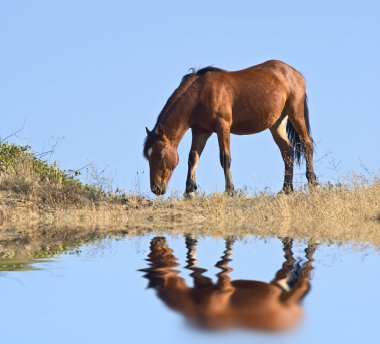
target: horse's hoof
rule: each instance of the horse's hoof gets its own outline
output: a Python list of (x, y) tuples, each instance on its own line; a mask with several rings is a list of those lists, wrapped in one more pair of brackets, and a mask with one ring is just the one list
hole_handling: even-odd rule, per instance
[(184, 197), (187, 199), (191, 199), (195, 198), (196, 194), (197, 193), (193, 191), (191, 192), (186, 192), (184, 193)]
[(229, 190), (225, 191), (225, 194), (230, 197), (237, 195), (237, 192), (233, 189), (234, 190)]
[(293, 193), (293, 190), (288, 188), (285, 188), (281, 189), (278, 193), (278, 195), (289, 195)]
[(316, 191), (321, 189), (321, 185), (318, 183), (311, 183), (307, 184), (307, 190), (310, 192)]

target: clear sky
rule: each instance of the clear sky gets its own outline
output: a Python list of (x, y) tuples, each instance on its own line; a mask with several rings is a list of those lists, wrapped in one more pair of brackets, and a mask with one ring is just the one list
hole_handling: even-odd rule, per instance
[[(317, 145), (316, 172), (322, 181), (335, 181), (352, 171), (369, 176), (380, 169), (378, 130), (380, 126), (379, 112), (380, 48), (380, 3), (376, 1), (272, 1), (202, 1), (198, 0), (122, 1), (60, 0), (35, 1), (1, 0), (0, 5), (0, 136), (4, 138), (24, 125), (23, 130), (10, 141), (30, 145), (38, 152), (45, 150), (57, 139), (63, 137), (53, 157), (65, 168), (79, 168), (92, 161), (101, 171), (105, 166), (114, 179), (114, 185), (133, 191), (149, 192), (148, 163), (141, 157), (146, 125), (151, 129), (165, 102), (189, 68), (211, 65), (231, 70), (241, 69), (271, 59), (283, 60), (302, 72), (307, 81), (312, 132)], [(261, 134), (232, 138), (232, 171), (236, 187), (247, 187), (254, 191), (268, 189), (276, 191), (282, 186), (283, 164), (279, 152), (268, 131)], [(217, 142), (214, 135), (209, 141), (201, 160), (198, 175), (198, 182), (204, 191), (211, 192), (224, 189), (224, 177), (219, 165)], [(188, 132), (179, 148), (180, 162), (172, 178), (169, 190), (184, 192), (190, 136)], [(299, 174), (295, 181), (302, 181)]]

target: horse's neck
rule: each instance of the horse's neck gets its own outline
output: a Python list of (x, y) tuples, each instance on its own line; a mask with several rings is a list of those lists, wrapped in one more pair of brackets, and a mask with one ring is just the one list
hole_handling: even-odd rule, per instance
[(164, 128), (165, 135), (169, 140), (174, 147), (178, 147), (179, 144), (184, 135), (189, 128), (189, 125), (187, 119), (177, 118), (171, 116), (169, 117), (164, 119), (161, 124)]
[(169, 107), (162, 117), (159, 123), (163, 126), (165, 134), (172, 144), (173, 144), (176, 148), (188, 129), (190, 128), (191, 116), (193, 112), (196, 102), (196, 96), (189, 90), (179, 97), (181, 98), (176, 99), (173, 105)]

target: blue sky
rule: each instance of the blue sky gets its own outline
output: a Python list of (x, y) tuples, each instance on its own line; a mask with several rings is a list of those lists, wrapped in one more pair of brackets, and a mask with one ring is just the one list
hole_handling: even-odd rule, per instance
[[(322, 181), (336, 181), (353, 171), (370, 176), (366, 170), (377, 173), (380, 167), (378, 130), (380, 126), (378, 103), (380, 72), (379, 22), (380, 4), (375, 1), (216, 1), (92, 1), (88, 0), (66, 1), (0, 1), (0, 136), (4, 138), (24, 125), (23, 130), (9, 140), (22, 144), (29, 144), (39, 153), (64, 136), (52, 158), (66, 168), (79, 168), (92, 161), (101, 171), (104, 167), (114, 178), (114, 186), (149, 193), (148, 164), (142, 157), (142, 144), (145, 134), (145, 126), (152, 127), (165, 102), (189, 68), (212, 65), (231, 70), (241, 69), (271, 59), (283, 60), (303, 73), (307, 82), (312, 130), (317, 146), (315, 171)], [(283, 164), (277, 147), (267, 131), (260, 134), (232, 138), (232, 169), (235, 185), (255, 191), (280, 189), (283, 177)], [(214, 135), (209, 141), (201, 160), (198, 175), (198, 182), (204, 191), (211, 192), (224, 189), (224, 177), (218, 161), (217, 141)], [(179, 146), (180, 162), (172, 178), (169, 190), (184, 191), (190, 138), (189, 132)], [(296, 183), (305, 182), (303, 167), (296, 170)]]

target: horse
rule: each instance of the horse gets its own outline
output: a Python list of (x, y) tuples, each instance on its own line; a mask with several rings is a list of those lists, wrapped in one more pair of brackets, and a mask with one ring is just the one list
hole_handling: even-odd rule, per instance
[(193, 197), (197, 189), (196, 172), (199, 160), (208, 138), (215, 132), (218, 139), (220, 154), (220, 163), (224, 171), (225, 179), (225, 190), (227, 194), (234, 194), (234, 188), (231, 171), (230, 134), (244, 135), (258, 133), (269, 128), (275, 142), (279, 147), (285, 167), (282, 192), (289, 193), (293, 191), (293, 171), (294, 159), (300, 164), (302, 155), (306, 161), (306, 175), (309, 185), (316, 185), (317, 181), (313, 166), (313, 150), (314, 146), (310, 128), (305, 81), (300, 72), (282, 61), (272, 60), (238, 71), (228, 71), (210, 66), (197, 71), (193, 70), (182, 78), (181, 83), (169, 98), (161, 112), (152, 131), (146, 128), (147, 135), (144, 142), (143, 155), (149, 161), (151, 191), (157, 195), (165, 194), (170, 177), (179, 161), (177, 148), (186, 131), (191, 127), (192, 141), (188, 161), (188, 171), (186, 183), (185, 196)]
[(194, 326), (209, 330), (215, 330), (229, 328), (239, 328), (271, 332), (283, 332), (293, 329), (298, 326), (303, 317), (303, 310), (300, 303), (309, 291), (311, 276), (313, 256), (316, 246), (311, 243), (305, 250), (306, 261), (302, 263), (293, 258), (292, 245), (292, 240), (285, 238), (283, 242), (284, 256), (285, 260), (270, 283), (252, 280), (233, 280), (228, 276), (233, 269), (228, 265), (231, 260), (232, 248), (234, 242), (233, 238), (225, 238), (226, 248), (221, 259), (215, 266), (221, 270), (215, 283), (209, 278), (203, 275), (207, 270), (196, 266), (196, 239), (186, 235), (187, 259), (185, 268), (191, 271), (190, 275), (194, 285), (189, 287), (184, 278), (179, 276), (180, 272), (175, 269), (179, 265), (173, 251), (168, 245), (165, 237), (156, 237), (151, 240), (148, 259), (150, 267), (139, 270), (145, 272), (144, 276), (149, 282), (148, 288), (155, 289), (159, 298), (170, 308), (183, 315)]

